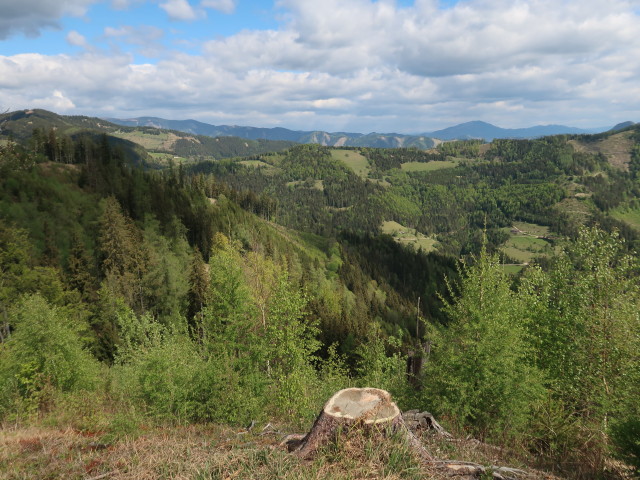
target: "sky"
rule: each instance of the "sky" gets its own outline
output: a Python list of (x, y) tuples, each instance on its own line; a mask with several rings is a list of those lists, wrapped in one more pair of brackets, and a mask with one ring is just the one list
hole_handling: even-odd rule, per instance
[(473, 120), (481, 120), (512, 129), (546, 123), (588, 128), (611, 126), (623, 121), (640, 121), (640, 0), (157, 0), (0, 0), (0, 112), (41, 107), (61, 114), (124, 118), (155, 116), (171, 119), (194, 119), (217, 125), (242, 125), (324, 131), (422, 133)]

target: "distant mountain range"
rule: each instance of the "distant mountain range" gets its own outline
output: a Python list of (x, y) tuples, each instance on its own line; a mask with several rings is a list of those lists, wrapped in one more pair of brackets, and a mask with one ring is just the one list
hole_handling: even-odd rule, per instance
[(527, 139), (562, 134), (589, 134), (598, 133), (609, 130), (610, 128), (583, 129), (559, 125), (542, 125), (525, 128), (512, 129), (499, 127), (482, 121), (471, 121), (436, 131), (423, 134), (443, 140), (480, 139), (490, 141), (496, 138)]
[(418, 135), (411, 135), (392, 133), (387, 134), (373, 133), (366, 134), (349, 132), (299, 131), (282, 128), (264, 128), (245, 126), (213, 125), (193, 120), (171, 120), (155, 117), (139, 117), (130, 119), (122, 119), (110, 118), (105, 120), (124, 126), (147, 126), (215, 137), (222, 136), (235, 136), (248, 139), (286, 140), (301, 143), (316, 143), (329, 146), (360, 146), (385, 148), (402, 147), (432, 148), (437, 144), (436, 140), (479, 139), (490, 141), (496, 138), (534, 138), (551, 135), (564, 134), (591, 134), (631, 126), (634, 122), (624, 122), (612, 128), (607, 127), (592, 129), (583, 129), (559, 125), (548, 125), (514, 129), (501, 128), (483, 121), (472, 121), (443, 129)]
[(110, 122), (124, 126), (135, 127), (147, 126), (191, 133), (195, 135), (203, 135), (215, 137), (224, 136), (234, 136), (254, 140), (260, 139), (293, 141), (299, 143), (315, 143), (328, 146), (353, 146), (386, 148), (409, 147), (416, 147), (422, 149), (433, 148), (436, 144), (433, 139), (425, 135), (382, 134), (374, 133), (367, 134), (346, 132), (304, 131), (297, 131), (279, 127), (273, 128), (264, 128), (245, 126), (212, 125), (194, 120), (171, 120), (155, 117), (139, 117), (131, 119), (119, 119), (113, 118), (105, 119)]

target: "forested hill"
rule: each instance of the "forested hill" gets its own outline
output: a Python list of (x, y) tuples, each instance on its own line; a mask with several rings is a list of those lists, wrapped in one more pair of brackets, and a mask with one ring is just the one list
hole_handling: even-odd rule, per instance
[(108, 120), (119, 125), (130, 126), (140, 126), (176, 130), (189, 133), (214, 137), (233, 136), (254, 140), (262, 139), (291, 141), (298, 143), (312, 143), (327, 146), (355, 146), (385, 148), (414, 147), (422, 149), (432, 148), (436, 144), (433, 139), (425, 135), (406, 135), (394, 133), (383, 134), (375, 133), (364, 134), (360, 133), (313, 131), (297, 131), (279, 127), (271, 128), (264, 128), (245, 126), (213, 125), (193, 120), (171, 120), (155, 117), (140, 117), (132, 119), (118, 119), (112, 118)]
[[(473, 121), (418, 135), (391, 133), (384, 134), (374, 133), (365, 134), (361, 133), (312, 131), (298, 131), (279, 127), (273, 128), (263, 128), (246, 126), (214, 125), (194, 120), (171, 120), (155, 117), (139, 117), (131, 119), (121, 119), (109, 118), (108, 120), (119, 125), (156, 128), (176, 130), (193, 134), (212, 136), (236, 136), (249, 139), (285, 140), (300, 143), (315, 143), (327, 146), (353, 146), (383, 148), (417, 147), (423, 149), (435, 147), (435, 140), (457, 140), (480, 139), (490, 141), (496, 138), (514, 138), (529, 139), (558, 134), (585, 134), (602, 132), (609, 128), (584, 129), (559, 125), (541, 125), (525, 128), (503, 128), (481, 121)], [(633, 124), (633, 122), (625, 122), (615, 126), (613, 131)]]
[(151, 127), (126, 127), (93, 117), (59, 115), (45, 110), (33, 109), (0, 114), (0, 136), (9, 137), (22, 142), (29, 139), (33, 142), (39, 141), (38, 135), (33, 136), (34, 130), (41, 136), (53, 135), (60, 138), (55, 142), (62, 151), (70, 143), (64, 139), (73, 139), (85, 133), (95, 134), (102, 133), (121, 140), (121, 144), (126, 145), (130, 143), (136, 144), (138, 152), (146, 150), (150, 156), (150, 162), (157, 166), (166, 166), (169, 160), (184, 161), (188, 158), (207, 159), (215, 159), (250, 155), (283, 150), (293, 145), (291, 141), (249, 140), (228, 136), (214, 139), (203, 135), (195, 135), (173, 130), (161, 130)]
[[(172, 157), (166, 168), (141, 168), (140, 159), (160, 152), (142, 152), (113, 141), (110, 134), (49, 128), (35, 124), (38, 113), (3, 122), (0, 150), (0, 421), (4, 425), (49, 425), (99, 438), (96, 445), (121, 446), (150, 429), (181, 424), (241, 426), (260, 422), (298, 430), (312, 420), (329, 395), (346, 386), (376, 386), (390, 391), (401, 408), (432, 411), (451, 431), (501, 445), (527, 466), (579, 479), (623, 474), (640, 465), (638, 449), (640, 378), (640, 264), (637, 256), (640, 206), (640, 129), (637, 125), (596, 136), (561, 136), (522, 140), (447, 142), (428, 152), (417, 149), (334, 148), (300, 144), (284, 150), (241, 157), (200, 161), (200, 152), (185, 150), (182, 162)], [(43, 449), (26, 440), (16, 459), (0, 458), (0, 473)], [(263, 468), (280, 468), (298, 460), (255, 454)], [(8, 136), (11, 121), (34, 121), (32, 134)], [(47, 467), (30, 463), (43, 476), (81, 476), (92, 470), (44, 472)], [(420, 367), (407, 374), (407, 360)], [(238, 449), (235, 466), (248, 452)], [(203, 465), (205, 475), (220, 473)]]

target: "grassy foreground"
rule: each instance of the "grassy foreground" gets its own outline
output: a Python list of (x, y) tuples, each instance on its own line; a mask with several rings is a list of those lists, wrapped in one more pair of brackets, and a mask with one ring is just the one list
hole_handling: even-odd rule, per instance
[[(0, 431), (0, 478), (7, 479), (120, 479), (375, 479), (443, 479), (449, 477), (429, 466), (422, 465), (399, 440), (386, 438), (377, 434), (347, 433), (339, 442), (329, 445), (313, 460), (301, 460), (285, 451), (279, 444), (285, 434), (283, 426), (269, 424), (268, 428), (258, 424), (251, 432), (218, 425), (200, 425), (152, 427), (140, 426), (135, 432), (115, 438), (103, 432), (54, 427), (41, 425), (21, 428), (7, 427)], [(440, 458), (461, 459), (488, 465), (494, 464), (509, 465), (527, 469), (530, 479), (554, 479), (553, 475), (532, 470), (526, 463), (501, 449), (481, 444), (472, 440), (450, 441), (425, 434), (422, 438), (428, 449)]]

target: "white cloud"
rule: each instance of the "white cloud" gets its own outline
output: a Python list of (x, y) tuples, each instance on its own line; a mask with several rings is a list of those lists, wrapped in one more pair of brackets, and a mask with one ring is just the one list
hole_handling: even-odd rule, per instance
[[(278, 30), (246, 31), (204, 43), (201, 56), (165, 52), (157, 64), (134, 65), (128, 55), (107, 56), (89, 52), (71, 56), (19, 55), (0, 58), (0, 104), (25, 109), (36, 100), (63, 101), (51, 93), (57, 89), (80, 113), (130, 116), (148, 114), (177, 118), (191, 117), (214, 123), (286, 126), (292, 128), (362, 131), (407, 132), (427, 131), (462, 121), (480, 119), (506, 126), (524, 126), (536, 123), (565, 123), (581, 126), (611, 125), (623, 120), (640, 121), (640, 36), (640, 18), (629, 1), (569, 0), (561, 2), (550, 0), (467, 0), (447, 9), (439, 9), (437, 0), (419, 0), (411, 7), (398, 8), (393, 1), (341, 0), (281, 0), (284, 20)], [(112, 43), (124, 42), (143, 48), (160, 44), (163, 32), (154, 27), (123, 26), (106, 28), (104, 34)], [(184, 0), (167, 0), (161, 5), (173, 19), (194, 20), (200, 12)], [(84, 39), (69, 32), (68, 41), (80, 45)], [(212, 8), (214, 2), (203, 0), (199, 8)]]
[(164, 55), (164, 48), (161, 42), (165, 34), (163, 30), (154, 26), (146, 25), (132, 26), (126, 25), (117, 28), (111, 27), (105, 27), (104, 32), (104, 37), (114, 44), (118, 44), (133, 45), (138, 52), (149, 58), (158, 57)]
[(72, 29), (66, 36), (66, 41), (71, 45), (81, 47), (85, 49), (90, 47), (85, 37), (78, 32)]
[(133, 5), (143, 3), (147, 0), (111, 0), (111, 4), (114, 9), (119, 10), (123, 10), (127, 9)]
[(169, 16), (172, 20), (189, 21), (197, 19), (199, 16), (198, 12), (193, 8), (187, 0), (168, 0), (165, 2), (160, 4), (160, 6)]
[(202, 7), (214, 9), (219, 11), (223, 13), (230, 14), (234, 12), (236, 5), (235, 0), (202, 0), (201, 5)]
[(96, 2), (96, 0), (0, 0), (0, 41), (12, 35), (19, 33), (32, 37), (38, 36), (41, 30), (47, 28), (59, 28), (58, 20), (64, 15), (83, 16), (89, 5)]
[(45, 98), (35, 99), (33, 102), (33, 107), (65, 112), (73, 109), (77, 106), (59, 90), (54, 90), (49, 96)]

